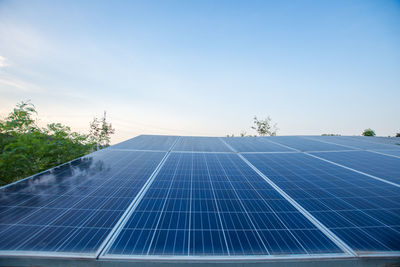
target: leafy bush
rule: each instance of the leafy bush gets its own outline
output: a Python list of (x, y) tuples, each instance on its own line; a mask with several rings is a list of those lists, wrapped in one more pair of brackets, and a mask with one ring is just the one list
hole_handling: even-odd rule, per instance
[(20, 102), (16, 106), (4, 121), (0, 121), (0, 185), (6, 184), (61, 164), (82, 156), (91, 152), (98, 146), (95, 137), (71, 131), (70, 127), (57, 123), (48, 124), (45, 128), (38, 127), (34, 117), (37, 113), (34, 105), (28, 102)]
[(259, 119), (255, 116), (253, 119), (253, 124), (255, 125), (250, 128), (254, 129), (260, 136), (276, 136), (277, 130), (278, 130), (277, 125), (276, 123), (272, 125), (272, 119), (268, 116), (267, 118), (263, 119)]
[(374, 130), (373, 130), (369, 128), (367, 129), (365, 129), (362, 134), (364, 136), (374, 136), (376, 135)]

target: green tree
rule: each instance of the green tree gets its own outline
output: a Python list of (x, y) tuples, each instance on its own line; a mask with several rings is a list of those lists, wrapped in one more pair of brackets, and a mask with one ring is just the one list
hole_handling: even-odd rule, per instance
[(9, 183), (69, 161), (91, 152), (94, 145), (91, 141), (88, 135), (81, 134), (71, 131), (70, 128), (59, 123), (52, 123), (43, 128), (39, 127), (36, 122), (37, 113), (34, 105), (28, 101), (18, 103), (11, 113), (3, 120), (0, 120), (0, 185)]
[(376, 135), (374, 130), (373, 130), (370, 128), (366, 129), (365, 129), (362, 134), (364, 136), (374, 136)]
[(96, 145), (96, 149), (102, 148), (106, 147), (110, 145), (111, 135), (115, 133), (115, 129), (112, 128), (112, 124), (111, 123), (107, 123), (106, 118), (106, 111), (104, 111), (104, 115), (100, 120), (95, 117), (91, 123), (90, 124), (90, 132), (89, 136), (92, 142)]
[(276, 123), (272, 125), (272, 121), (270, 117), (268, 115), (268, 117), (264, 119), (260, 119), (260, 120), (255, 116), (253, 119), (254, 126), (250, 127), (253, 129), (261, 136), (275, 136), (278, 129)]
[(0, 120), (0, 133), (14, 136), (39, 130), (39, 127), (35, 124), (36, 120), (33, 117), (34, 114), (37, 114), (35, 107), (30, 101), (23, 101), (18, 103), (11, 113), (6, 117), (5, 121)]
[(398, 133), (396, 133), (395, 137), (400, 137), (400, 132)]

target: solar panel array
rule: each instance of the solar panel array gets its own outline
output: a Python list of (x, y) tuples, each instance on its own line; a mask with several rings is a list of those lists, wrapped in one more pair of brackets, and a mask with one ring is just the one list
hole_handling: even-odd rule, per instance
[(323, 136), (244, 137), (238, 138), (159, 136), (142, 135), (7, 186), (0, 188), (0, 256), (21, 255), (113, 259), (161, 258), (192, 259), (225, 259), (234, 258), (249, 259), (362, 257), (367, 256), (400, 256), (400, 147), (394, 138)]

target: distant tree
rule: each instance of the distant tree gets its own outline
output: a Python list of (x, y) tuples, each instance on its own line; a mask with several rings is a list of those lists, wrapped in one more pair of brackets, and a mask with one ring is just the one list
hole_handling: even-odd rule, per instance
[(115, 129), (113, 129), (111, 123), (107, 123), (106, 118), (106, 111), (104, 111), (104, 115), (100, 120), (95, 117), (93, 120), (90, 124), (90, 132), (89, 136), (92, 142), (96, 144), (96, 151), (100, 148), (106, 147), (110, 145), (111, 135), (115, 133)]
[(370, 128), (366, 129), (365, 129), (362, 134), (364, 136), (374, 136), (376, 135), (374, 130), (373, 130)]
[(253, 129), (261, 136), (275, 136), (278, 129), (276, 123), (272, 125), (272, 121), (270, 117), (268, 116), (267, 118), (259, 120), (256, 116), (253, 119), (254, 126), (250, 127)]
[(400, 137), (400, 132), (398, 133), (396, 133), (395, 137)]
[(244, 137), (248, 134), (244, 131), (243, 131), (240, 133), (240, 137)]
[(231, 134), (227, 134), (226, 137), (234, 137), (234, 134), (229, 135)]
[(341, 136), (341, 134), (322, 134), (322, 136)]

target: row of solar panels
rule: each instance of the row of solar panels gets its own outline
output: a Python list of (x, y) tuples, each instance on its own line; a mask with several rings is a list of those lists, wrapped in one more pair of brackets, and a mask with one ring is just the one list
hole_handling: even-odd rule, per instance
[[(239, 138), (225, 137), (221, 138), (209, 137), (183, 137), (179, 138), (176, 136), (160, 136), (142, 135), (113, 146), (112, 149), (154, 150), (167, 151), (172, 148), (173, 151), (209, 152), (232, 152), (232, 149), (237, 152), (273, 152), (308, 151), (331, 151), (354, 150), (391, 150), (400, 151), (400, 146), (395, 144), (400, 144), (400, 138), (385, 138), (381, 137), (375, 138), (370, 137), (342, 136), (284, 136), (262, 137), (245, 137)], [(176, 144), (172, 147), (176, 141)]]
[(140, 258), (166, 255), (177, 257), (323, 257), (366, 255), (400, 255), (400, 148), (389, 139), (368, 139), (361, 137), (300, 137), (234, 138), (152, 136), (140, 136), (1, 189), (0, 193), (0, 255), (63, 256), (114, 258)]

